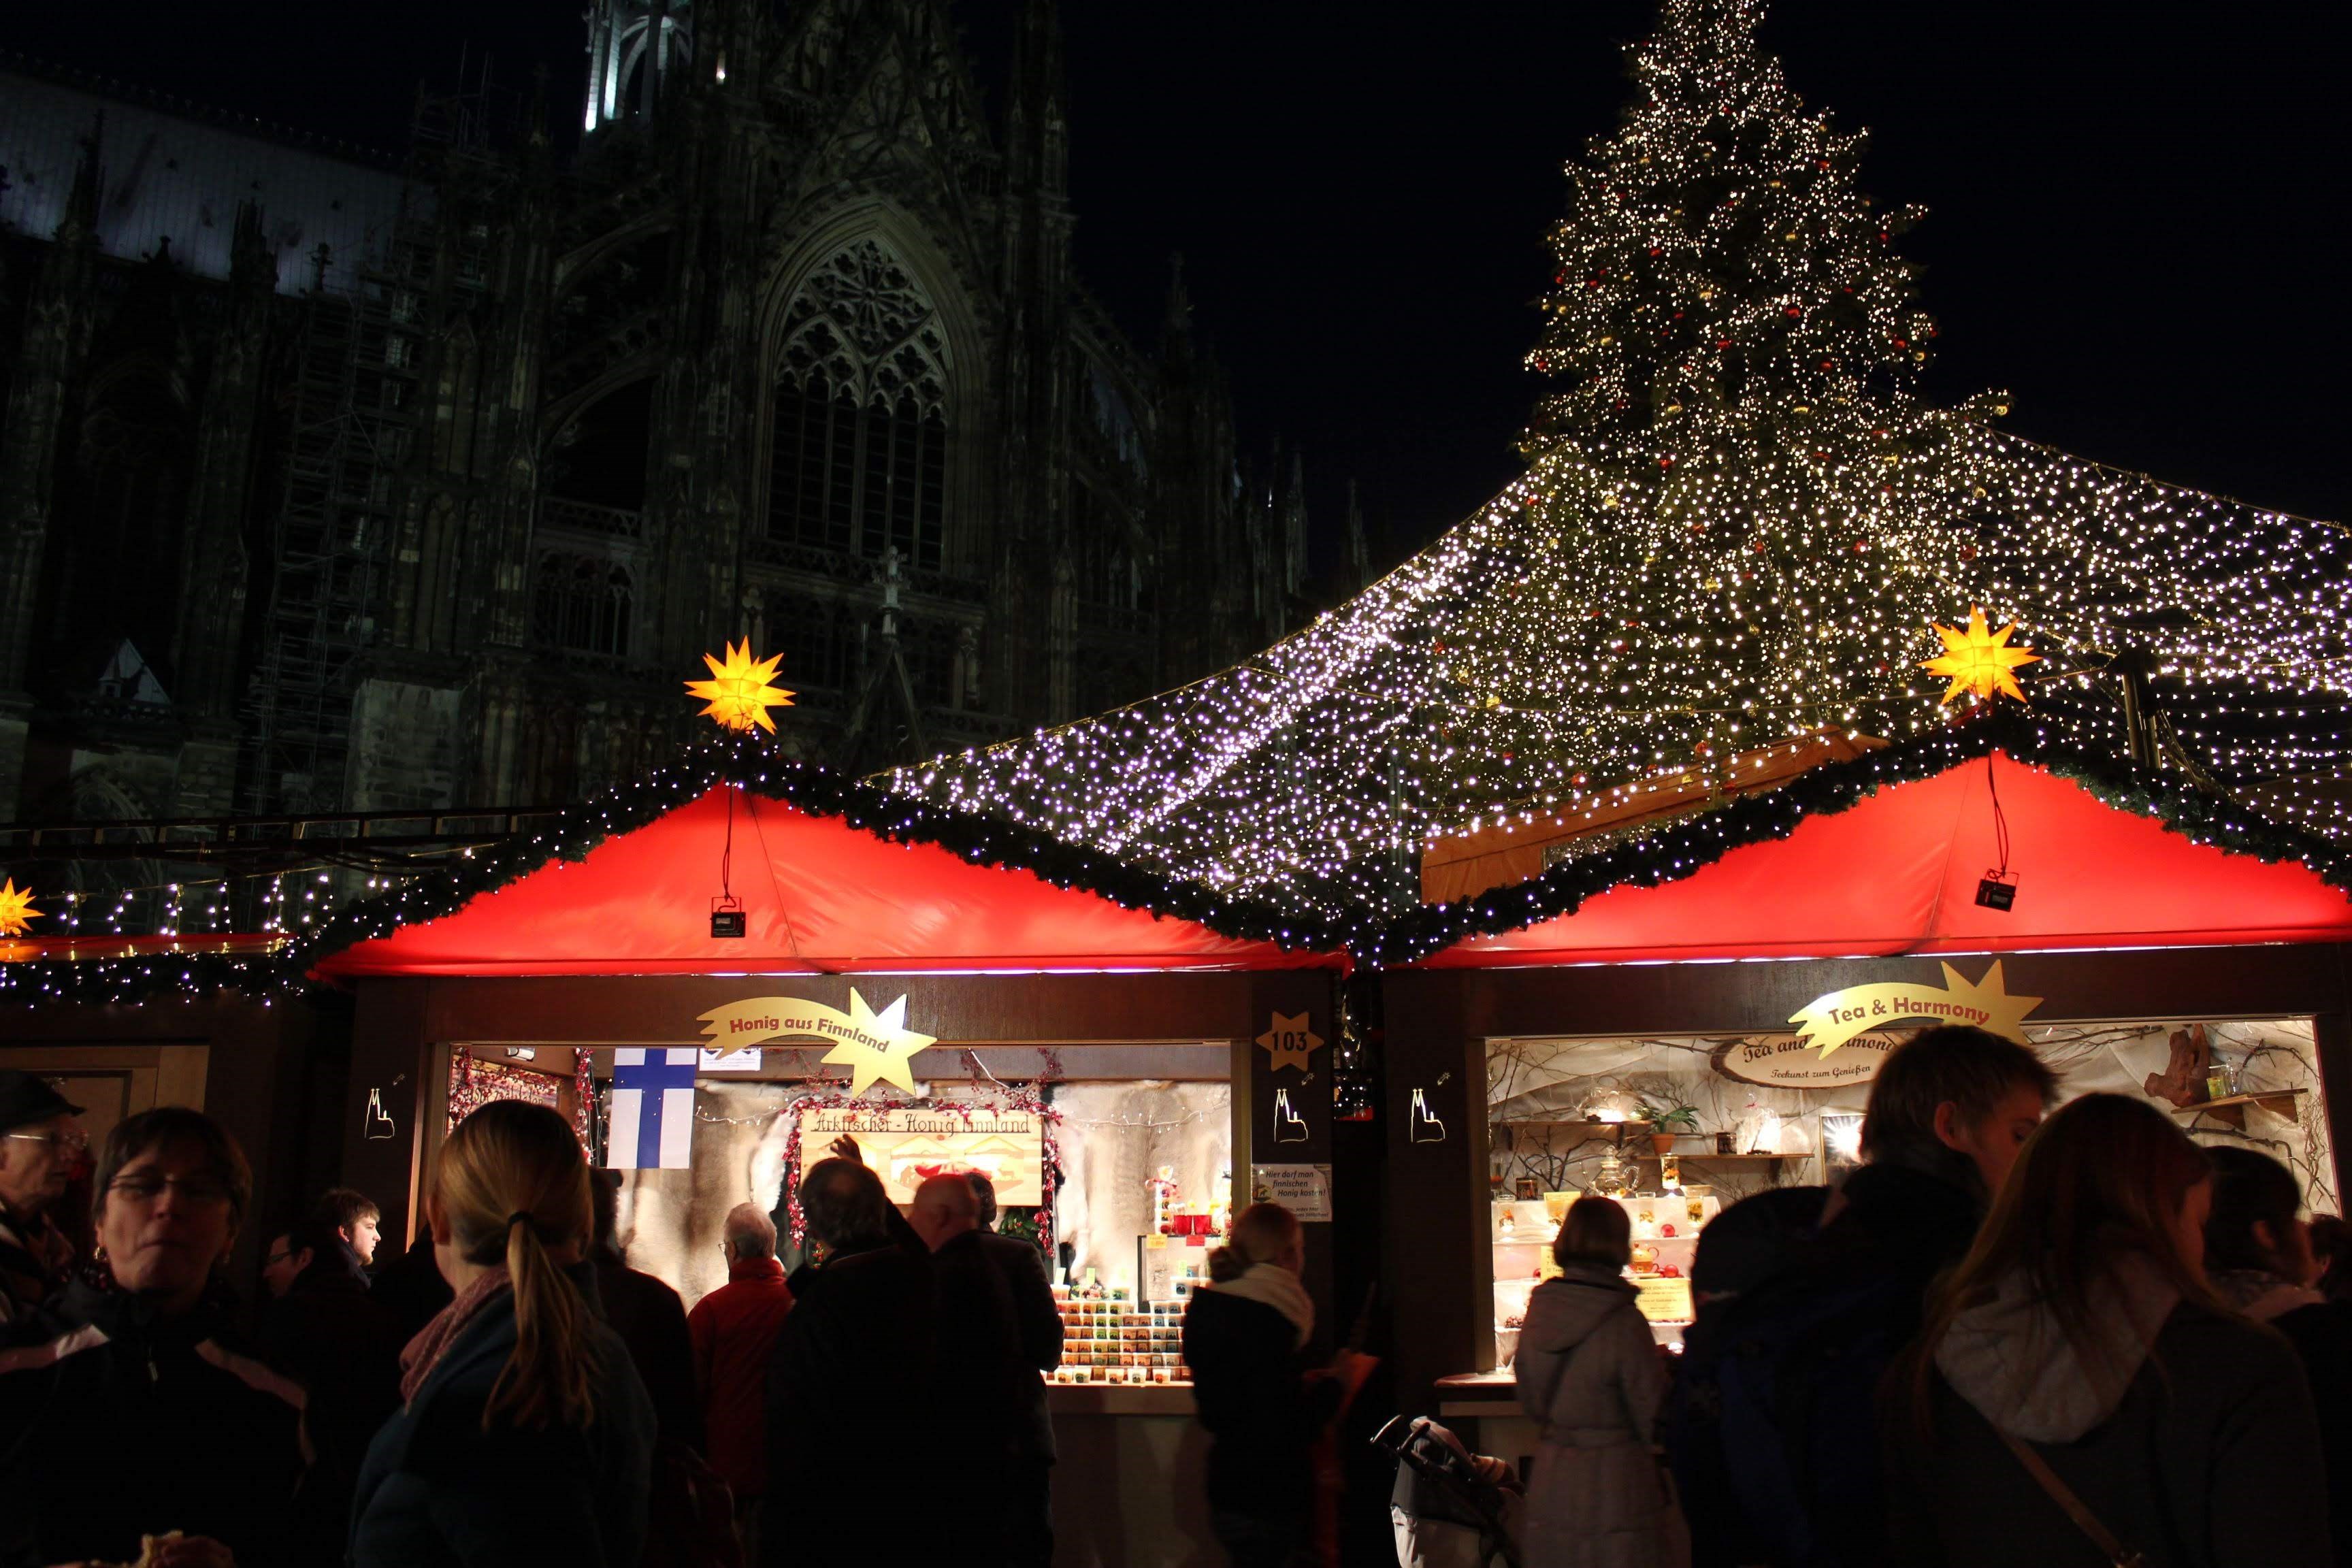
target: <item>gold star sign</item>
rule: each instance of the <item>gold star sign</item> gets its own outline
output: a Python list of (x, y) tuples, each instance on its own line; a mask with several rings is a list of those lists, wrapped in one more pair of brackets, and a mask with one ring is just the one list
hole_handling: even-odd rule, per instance
[(821, 1032), (840, 1041), (822, 1058), (823, 1065), (846, 1065), (852, 1068), (851, 1098), (861, 1097), (877, 1079), (892, 1084), (911, 1097), (916, 1092), (910, 1061), (916, 1053), (935, 1043), (935, 1037), (905, 1030), (906, 998), (902, 996), (878, 1014), (873, 1012), (858, 992), (853, 988), (848, 1026), (842, 1029), (824, 1028)]
[(14, 936), (26, 934), (30, 920), (43, 917), (32, 906), (30, 889), (16, 889), (12, 878), (0, 884), (0, 936)]
[(767, 684), (780, 667), (781, 654), (756, 662), (751, 656), (748, 637), (739, 645), (728, 645), (724, 662), (708, 654), (702, 655), (713, 679), (684, 683), (689, 695), (706, 700), (707, 705), (700, 712), (730, 731), (748, 732), (755, 726), (774, 734), (775, 726), (766, 709), (792, 705), (792, 691)]
[(1932, 625), (1944, 645), (1944, 653), (1922, 665), (1927, 671), (1950, 679), (1950, 686), (1940, 701), (1949, 703), (1964, 691), (1990, 699), (1998, 690), (2023, 702), (2027, 697), (2011, 672), (2025, 664), (2039, 661), (2040, 656), (2007, 645), (2017, 626), (2013, 622), (1994, 633), (1981, 608), (1973, 608), (1966, 630)]
[(1310, 1054), (1326, 1043), (1308, 1027), (1309, 1015), (1286, 1016), (1273, 1014), (1270, 1030), (1256, 1037), (1255, 1044), (1270, 1052), (1273, 1071), (1290, 1066), (1304, 1072), (1308, 1068)]

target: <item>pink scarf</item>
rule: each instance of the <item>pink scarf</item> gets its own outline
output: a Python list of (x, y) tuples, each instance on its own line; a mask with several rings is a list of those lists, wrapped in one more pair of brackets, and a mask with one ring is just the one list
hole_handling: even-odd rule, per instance
[(503, 1264), (490, 1269), (431, 1320), (406, 1345), (400, 1359), (403, 1369), (401, 1390), (404, 1405), (410, 1405), (463, 1329), (495, 1296), (509, 1289), (509, 1275)]

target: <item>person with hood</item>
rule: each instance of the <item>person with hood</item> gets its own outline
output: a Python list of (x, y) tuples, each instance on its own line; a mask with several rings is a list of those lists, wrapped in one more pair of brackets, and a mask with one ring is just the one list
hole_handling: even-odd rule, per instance
[(208, 1116), (185, 1107), (163, 1107), (127, 1118), (110, 1130), (94, 1176), (99, 1261), (42, 1310), (40, 1340), (0, 1353), (0, 1565), (140, 1561), (143, 1536), (171, 1536), (148, 1561), (171, 1568), (264, 1568), (295, 1560), (287, 1533), (305, 1469), (301, 1390), (239, 1351), (230, 1328), (236, 1302), (219, 1276), (250, 1196), (250, 1172), (237, 1143)]
[(1539, 1427), (1541, 1439), (1529, 1484), (1522, 1545), (1528, 1568), (1673, 1568), (1687, 1560), (1685, 1533), (1653, 1445), (1668, 1384), (1653, 1333), (1634, 1304), (1635, 1289), (1622, 1276), (1630, 1257), (1631, 1226), (1623, 1207), (1607, 1198), (1587, 1197), (1571, 1204), (1552, 1244), (1553, 1259), (1562, 1272), (1532, 1291), (1514, 1363), (1519, 1407)]
[(1885, 1557), (1874, 1412), (1880, 1380), (1919, 1328), (1925, 1298), (1933, 1281), (1967, 1252), (1985, 1211), (2055, 1093), (2055, 1078), (2029, 1047), (1969, 1026), (1926, 1028), (1889, 1052), (1872, 1084), (1859, 1142), (1863, 1162), (1824, 1205), (1817, 1234), (1782, 1226), (1791, 1244), (1780, 1260), (1746, 1259), (1736, 1295), (1706, 1308), (1677, 1370), (1666, 1438), (1701, 1568), (1770, 1561), (1795, 1568), (1866, 1568)]
[(2217, 1295), (2245, 1316), (2275, 1328), (2297, 1351), (2317, 1412), (2332, 1501), (2331, 1533), (2338, 1568), (2352, 1568), (2352, 1306), (2330, 1300), (2313, 1286), (2322, 1271), (2311, 1247), (2310, 1226), (2301, 1216), (2302, 1196), (2294, 1174), (2276, 1160), (2249, 1148), (2224, 1146), (2206, 1151), (2214, 1171), (2212, 1207), (2205, 1227), (2206, 1268)]
[(1192, 1370), (1197, 1415), (1212, 1437), (1206, 1466), (1206, 1489), (1213, 1529), (1236, 1568), (1290, 1568), (1308, 1552), (1316, 1496), (1309, 1447), (1345, 1399), (1351, 1352), (1340, 1352), (1339, 1377), (1308, 1379), (1302, 1356), (1315, 1323), (1312, 1301), (1299, 1277), (1304, 1266), (1304, 1231), (1294, 1212), (1276, 1203), (1257, 1203), (1237, 1215), (1226, 1244), (1210, 1253), (1211, 1283), (1192, 1294), (1181, 1328), (1184, 1359)]
[(0, 1069), (0, 1329), (31, 1315), (63, 1287), (74, 1263), (75, 1248), (50, 1213), (64, 1198), (77, 1165), (86, 1160), (89, 1141), (76, 1119), (83, 1108), (69, 1103), (47, 1080), (29, 1072)]
[[(901, 1244), (899, 1232), (910, 1235), (876, 1173), (856, 1161), (835, 1156), (809, 1165), (797, 1193), (807, 1236), (823, 1261), (795, 1272), (790, 1283), (794, 1305), (778, 1335), (767, 1372), (767, 1487), (758, 1536), (761, 1563), (778, 1568), (820, 1563), (866, 1564), (905, 1507), (905, 1478), (899, 1459), (908, 1452), (906, 1421), (931, 1405), (937, 1393), (936, 1279), (928, 1248)], [(813, 1513), (824, 1528), (804, 1529), (802, 1515)]]
[(2278, 1335), (2235, 1314), (2213, 1293), (2203, 1270), (2204, 1229), (2213, 1197), (2210, 1161), (2168, 1115), (2137, 1098), (2092, 1093), (2060, 1109), (2028, 1144), (1969, 1255), (1936, 1296), (1926, 1332), (1890, 1382), (1884, 1418), (1892, 1560), (1926, 1568), (1979, 1568), (2139, 1563), (2175, 1568), (2326, 1568), (2330, 1562), (2326, 1474), (2312, 1400), (2293, 1350)]
[(451, 1134), (440, 1153), (425, 1212), (440, 1264), (457, 1296), (409, 1344), (403, 1356), (402, 1407), (374, 1437), (360, 1473), (348, 1560), (356, 1568), (560, 1563), (587, 1568), (635, 1568), (645, 1546), (656, 1423), (650, 1401), (619, 1338), (602, 1321), (587, 1251), (592, 1228), (588, 1171), (569, 1122), (545, 1106), (499, 1100), (475, 1110)]

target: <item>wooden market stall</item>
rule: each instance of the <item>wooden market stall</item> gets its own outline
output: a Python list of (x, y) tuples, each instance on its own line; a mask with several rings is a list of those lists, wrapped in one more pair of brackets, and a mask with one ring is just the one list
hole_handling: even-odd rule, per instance
[[(1830, 1179), (1848, 1162), (1874, 1065), (1906, 1031), (1942, 1021), (1974, 1022), (2029, 1041), (2060, 1074), (2064, 1095), (2098, 1089), (2150, 1094), (2203, 1142), (2247, 1141), (2288, 1161), (2317, 1211), (2340, 1207), (2337, 1150), (2352, 1127), (2344, 1092), (2352, 1048), (2352, 857), (2166, 773), (2137, 773), (2045, 743), (2016, 721), (1973, 724), (1826, 764), (1776, 790), (1662, 821), (1654, 831), (1559, 859), (1536, 878), (1421, 911), (1384, 933), (1390, 1186), (1387, 1267), (1443, 1284), (1397, 1295), (1399, 1393), (1409, 1405), (1485, 1424), (1489, 1451), (1518, 1453), (1532, 1441), (1511, 1404), (1512, 1314), (1538, 1273), (1565, 1192), (1625, 1193), (1635, 1210), (1636, 1267), (1662, 1340), (1697, 1228), (1725, 1203), (1768, 1184)], [(1690, 1110), (1653, 1146), (1649, 1116), (1683, 1106)], [(2008, 909), (1979, 896), (1987, 880), (2012, 889)]]
[[(902, 1165), (982, 1158), (971, 1150), (893, 1142), (908, 1130), (984, 1118), (1009, 1215), (1042, 1232), (1055, 1279), (1071, 1295), (1069, 1359), (1049, 1393), (1064, 1456), (1055, 1504), (1065, 1561), (1181, 1562), (1211, 1548), (1198, 1472), (1203, 1446), (1173, 1344), (1113, 1348), (1105, 1331), (1130, 1321), (1172, 1331), (1182, 1303), (1168, 1294), (1207, 1251), (1207, 1223), (1276, 1173), (1328, 1180), (1331, 1099), (1325, 1039), (1344, 960), (1277, 916), (1160, 884), (1092, 854), (898, 800), (745, 749), (697, 761), (567, 814), (535, 839), (349, 914), (314, 949), (311, 973), (353, 993), (353, 1045), (342, 1175), (383, 1203), (387, 1237), (405, 1240), (451, 1115), (486, 1096), (537, 1098), (575, 1114), (601, 1163), (626, 1168), (622, 1229), (634, 1265), (665, 1275), (691, 1301), (721, 1280), (717, 1243), (726, 1209), (749, 1197), (777, 1209), (800, 1163), (847, 1125), (900, 1197)], [(1308, 1283), (1331, 1322), (1328, 1226), (1311, 1226)], [(642, 1062), (678, 1063), (669, 1091), (616, 1091)], [(1306, 1066), (1276, 1067), (1276, 1045), (1306, 1049)]]

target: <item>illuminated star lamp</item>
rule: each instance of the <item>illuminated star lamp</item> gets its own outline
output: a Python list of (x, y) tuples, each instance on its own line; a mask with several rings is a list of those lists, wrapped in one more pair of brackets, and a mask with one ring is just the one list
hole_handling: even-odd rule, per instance
[(32, 906), (32, 895), (29, 889), (17, 889), (11, 878), (0, 883), (0, 936), (16, 936), (27, 934), (29, 920), (42, 917)]
[(1949, 703), (1965, 691), (1988, 700), (1999, 691), (2024, 702), (2026, 695), (2012, 673), (2015, 668), (2039, 660), (2040, 656), (2007, 645), (2017, 626), (2013, 622), (1992, 632), (1981, 607), (1972, 608), (1966, 630), (1933, 625), (1946, 649), (1940, 656), (1921, 664), (1927, 671), (1948, 678), (1950, 684), (1940, 701)]
[(688, 694), (706, 700), (702, 714), (713, 718), (722, 728), (745, 733), (756, 727), (773, 734), (776, 728), (767, 710), (771, 707), (792, 705), (792, 691), (767, 684), (780, 666), (782, 655), (754, 661), (747, 637), (740, 645), (728, 645), (724, 661), (705, 653), (703, 657), (713, 679), (685, 683)]

